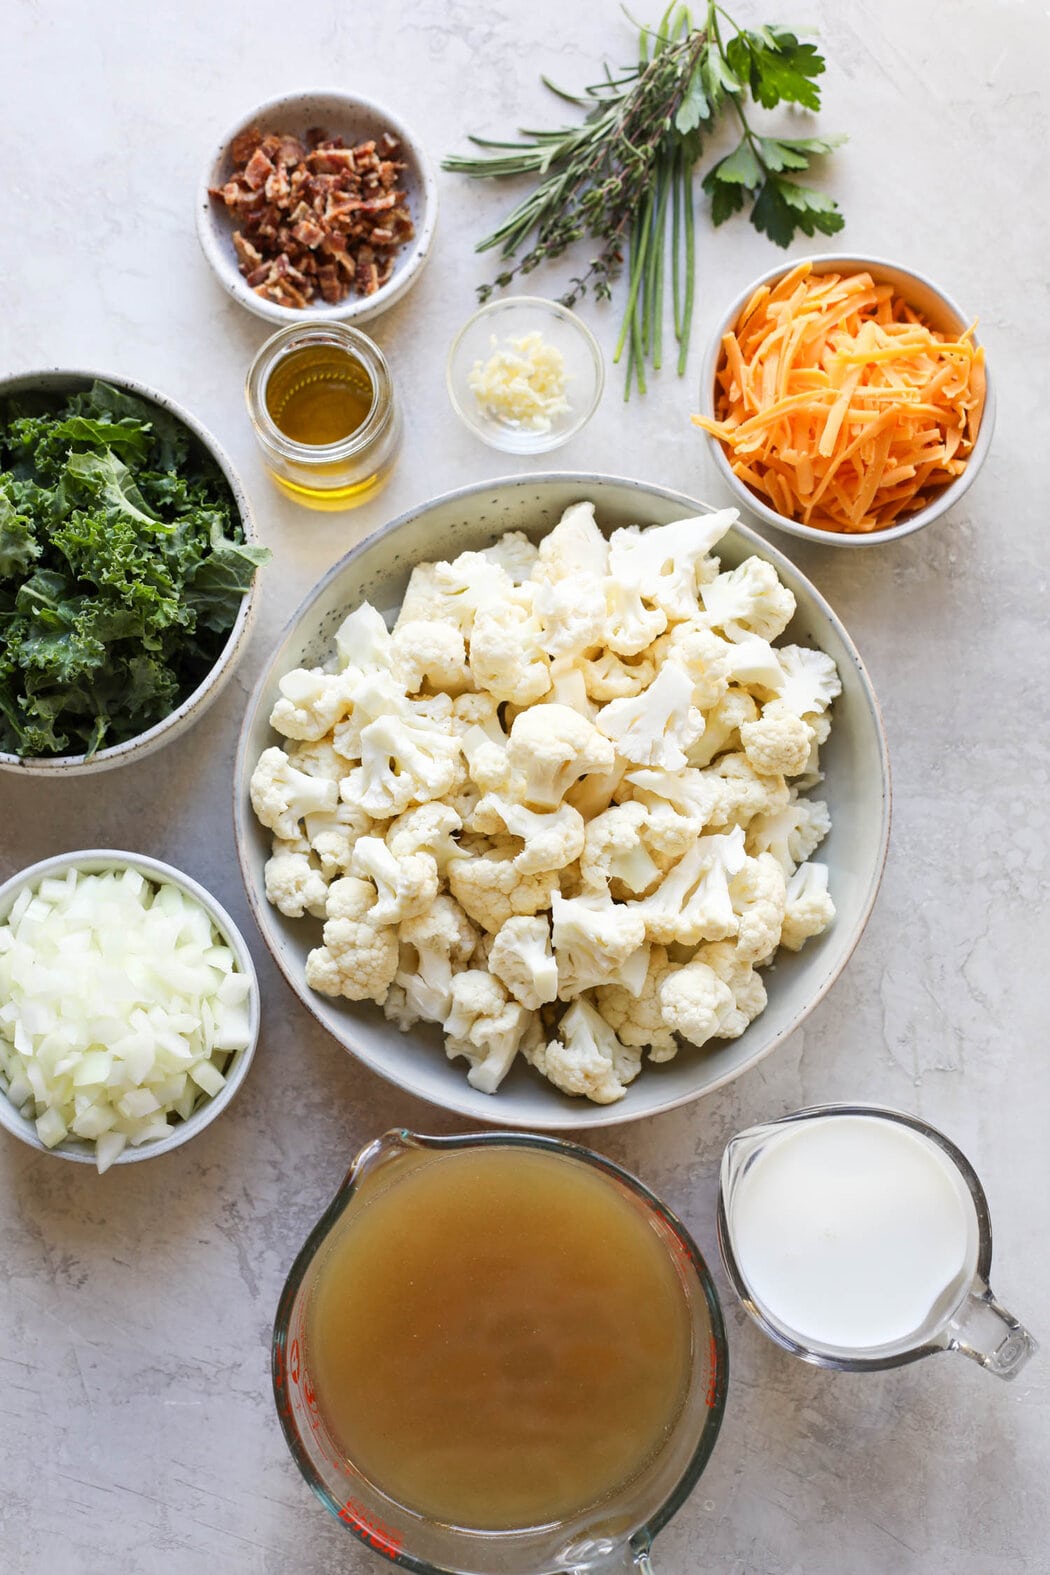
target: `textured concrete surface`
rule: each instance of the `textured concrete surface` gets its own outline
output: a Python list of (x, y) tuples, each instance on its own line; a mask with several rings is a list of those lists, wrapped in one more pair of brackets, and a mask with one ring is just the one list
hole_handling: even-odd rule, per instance
[[(827, 178), (849, 218), (842, 248), (894, 256), (928, 271), (980, 318), (999, 392), (999, 428), (989, 462), (959, 511), (926, 533), (862, 554), (785, 543), (844, 618), (868, 662), (885, 711), (895, 774), (894, 832), (881, 900), (848, 971), (801, 1031), (759, 1069), (694, 1107), (601, 1137), (600, 1147), (666, 1194), (714, 1259), (714, 1186), (721, 1146), (738, 1127), (818, 1099), (868, 1098), (922, 1113), (962, 1145), (985, 1180), (996, 1230), (995, 1285), (1006, 1303), (1050, 1339), (1046, 1143), (1050, 1098), (1046, 1053), (1047, 627), (1046, 464), (1050, 394), (1044, 137), (1050, 34), (1045, 6), (1020, 0), (763, 5), (741, 0), (742, 17), (817, 23), (830, 62), (822, 127), (851, 134)], [(505, 194), (444, 176), (437, 253), (417, 289), (374, 328), (393, 365), (407, 415), (408, 443), (389, 491), (359, 514), (326, 520), (296, 511), (267, 486), (243, 409), (241, 380), (267, 328), (229, 302), (201, 260), (191, 224), (197, 167), (223, 126), (256, 102), (295, 87), (344, 86), (388, 102), (419, 128), (436, 159), (472, 129), (492, 135), (559, 117), (537, 78), (589, 82), (603, 53), (629, 59), (634, 36), (614, 4), (461, 0), (231, 5), (9, 0), (4, 12), (6, 174), (0, 366), (93, 365), (159, 385), (201, 415), (240, 465), (277, 564), (265, 575), (262, 615), (240, 677), (182, 745), (95, 782), (0, 784), (3, 873), (65, 847), (127, 845), (173, 861), (209, 885), (251, 931), (233, 851), (229, 776), (245, 690), (306, 588), (359, 536), (426, 495), (525, 466), (478, 445), (455, 424), (443, 388), (445, 350), (487, 271), (469, 247), (506, 207)], [(455, 1120), (406, 1098), (357, 1066), (308, 1019), (256, 944), (265, 993), (265, 1034), (248, 1084), (223, 1120), (169, 1159), (97, 1176), (0, 1142), (0, 1566), (11, 1575), (333, 1575), (381, 1567), (315, 1505), (284, 1449), (268, 1395), (267, 1344), (278, 1291), (295, 1251), (359, 1145), (393, 1123), (449, 1131)], [(946, 1355), (874, 1378), (813, 1372), (770, 1346), (726, 1296), (733, 1368), (727, 1420), (706, 1476), (657, 1545), (658, 1567), (675, 1575), (1033, 1575), (1048, 1570), (1046, 1352), (1010, 1387)], [(776, 255), (740, 221), (717, 234), (699, 225), (699, 296), (692, 368), (683, 384), (665, 370), (645, 401), (622, 405), (616, 369), (590, 428), (558, 456), (559, 465), (646, 476), (720, 502), (712, 467), (687, 420), (700, 346), (722, 303)], [(616, 313), (588, 304), (587, 317), (611, 354)], [(573, 268), (532, 279), (554, 294)]]

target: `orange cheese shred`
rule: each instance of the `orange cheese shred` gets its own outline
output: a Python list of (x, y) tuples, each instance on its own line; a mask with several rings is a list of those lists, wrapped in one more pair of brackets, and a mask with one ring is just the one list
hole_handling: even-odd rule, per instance
[(830, 532), (869, 532), (883, 529), (921, 508), (963, 471), (978, 436), (985, 398), (984, 351), (973, 342), (973, 327), (951, 336), (938, 332), (888, 284), (876, 284), (869, 273), (812, 275), (810, 263), (800, 263), (774, 284), (757, 290), (722, 343), (714, 419), (694, 414), (692, 421), (721, 442), (733, 472), (775, 510), (789, 518)]

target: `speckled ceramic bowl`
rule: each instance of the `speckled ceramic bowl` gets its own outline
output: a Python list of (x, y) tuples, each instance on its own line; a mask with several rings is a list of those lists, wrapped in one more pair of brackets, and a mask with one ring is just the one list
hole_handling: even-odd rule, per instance
[[(89, 849), (51, 857), (33, 864), (0, 885), (0, 923), (6, 920), (18, 896), (26, 887), (35, 888), (45, 877), (61, 878), (71, 867), (90, 875), (127, 867), (137, 870), (150, 882), (174, 885), (201, 905), (236, 958), (237, 970), (250, 978), (250, 1039), (246, 1048), (232, 1052), (225, 1068), (225, 1085), (212, 1097), (202, 1095), (186, 1121), (175, 1120), (170, 1136), (124, 1149), (113, 1165), (129, 1164), (159, 1156), (181, 1146), (215, 1120), (230, 1103), (243, 1082), (253, 1058), (259, 1034), (261, 1014), (258, 980), (249, 947), (228, 913), (203, 886), (179, 870), (159, 860), (137, 853), (107, 849)], [(78, 1139), (67, 1139), (49, 1149), (39, 1138), (33, 1121), (25, 1117), (7, 1100), (5, 1086), (0, 1091), (0, 1126), (38, 1151), (80, 1163), (95, 1165), (95, 1143)]]
[(262, 869), (270, 852), (270, 834), (256, 821), (249, 799), (249, 776), (263, 748), (282, 741), (268, 724), (280, 677), (294, 667), (327, 662), (334, 633), (345, 616), (366, 598), (389, 616), (397, 611), (413, 565), (487, 546), (508, 530), (524, 530), (536, 540), (551, 530), (570, 503), (592, 499), (601, 528), (667, 523), (707, 509), (707, 505), (653, 484), (583, 473), (549, 473), (484, 482), (429, 501), (394, 520), (351, 551), (319, 582), (292, 618), (249, 700), (239, 743), (235, 777), (236, 838), (249, 900), (264, 938), (289, 983), (315, 1017), (343, 1046), (376, 1072), (418, 1096), (479, 1121), (543, 1130), (589, 1129), (665, 1111), (718, 1088), (758, 1062), (792, 1033), (823, 998), (851, 956), (875, 901), (886, 853), (890, 815), (890, 779), (886, 743), (876, 699), (860, 656), (828, 603), (784, 555), (739, 524), (718, 545), (717, 554), (728, 568), (754, 553), (772, 562), (798, 604), (786, 638), (825, 650), (837, 663), (844, 690), (834, 706), (834, 726), (820, 759), (827, 776), (819, 795), (828, 801), (834, 826), (818, 855), (829, 866), (836, 921), (797, 954), (783, 953), (765, 973), (769, 1005), (740, 1038), (699, 1050), (684, 1047), (672, 1062), (646, 1066), (619, 1103), (603, 1106), (565, 1096), (519, 1060), (495, 1096), (471, 1088), (463, 1062), (448, 1061), (439, 1029), (423, 1023), (404, 1035), (375, 1006), (326, 998), (312, 991), (305, 982), (306, 952), (321, 941), (319, 921), (287, 919), (266, 901)]
[[(197, 192), (196, 211), (197, 234), (203, 251), (221, 284), (236, 301), (250, 311), (280, 326), (314, 320), (352, 321), (359, 324), (377, 316), (398, 301), (417, 280), (430, 255), (437, 212), (437, 184), (422, 145), (395, 114), (373, 101), (337, 91), (316, 90), (282, 95), (258, 105), (229, 128), (207, 160)], [(252, 127), (303, 137), (309, 128), (318, 126), (352, 145), (388, 132), (399, 138), (406, 167), (402, 179), (416, 236), (398, 250), (391, 279), (371, 296), (350, 295), (338, 303), (315, 302), (301, 309), (282, 306), (258, 296), (240, 273), (232, 240), (235, 224), (222, 203), (208, 192), (230, 178), (233, 168), (229, 150), (234, 138)]]
[[(104, 771), (141, 758), (186, 732), (220, 693), (246, 650), (255, 606), (257, 579), (253, 579), (224, 645), (208, 674), (191, 694), (163, 720), (130, 740), (97, 751), (91, 758), (82, 754), (49, 757), (24, 757), (0, 751), (0, 772), (16, 772), (50, 778)], [(256, 540), (251, 508), (236, 470), (212, 434), (182, 406), (155, 389), (132, 380), (97, 371), (53, 369), (26, 373), (0, 380), (0, 400), (22, 393), (66, 394), (86, 390), (97, 379), (162, 408), (178, 419), (218, 466), (230, 487), (246, 540)]]
[[(715, 416), (716, 377), (722, 363), (722, 339), (735, 325), (743, 308), (761, 286), (771, 284), (806, 259), (816, 274), (869, 272), (877, 283), (889, 283), (939, 331), (954, 335), (962, 332), (974, 322), (950, 296), (925, 275), (881, 258), (819, 254), (808, 259), (798, 258), (787, 264), (781, 263), (761, 274), (736, 296), (723, 313), (707, 347), (702, 364), (698, 409), (704, 416)], [(721, 441), (704, 433), (719, 472), (739, 505), (782, 532), (825, 546), (851, 548), (872, 547), (907, 536), (934, 522), (952, 508), (972, 485), (989, 451), (995, 423), (996, 407), (994, 379), (986, 367), (986, 398), (977, 440), (963, 472), (924, 507), (885, 529), (854, 533), (820, 529), (791, 519), (776, 511), (734, 473)]]

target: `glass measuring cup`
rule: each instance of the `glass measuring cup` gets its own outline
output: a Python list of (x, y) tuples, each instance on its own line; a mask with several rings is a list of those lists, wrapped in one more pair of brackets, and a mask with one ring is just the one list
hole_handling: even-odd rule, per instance
[[(619, 1571), (650, 1571), (649, 1552), (653, 1538), (684, 1501), (705, 1467), (721, 1423), (728, 1379), (728, 1354), (717, 1296), (699, 1251), (678, 1219), (634, 1177), (603, 1157), (571, 1143), (532, 1134), (497, 1133), (438, 1138), (396, 1129), (373, 1142), (359, 1153), (334, 1199), (302, 1247), (291, 1269), (278, 1306), (272, 1346), (272, 1375), (275, 1399), (286, 1441), (304, 1478), (325, 1507), (367, 1546), (403, 1567), (429, 1575), (612, 1575)], [(520, 1530), (480, 1532), (426, 1518), (387, 1496), (345, 1457), (328, 1430), (311, 1375), (307, 1331), (307, 1309), (325, 1248), (343, 1222), (417, 1167), (453, 1150), (485, 1146), (522, 1147), (557, 1155), (599, 1173), (642, 1215), (664, 1245), (684, 1293), (691, 1322), (691, 1355), (687, 1389), (679, 1414), (658, 1453), (615, 1495), (564, 1520)]]
[[(723, 1154), (718, 1211), (718, 1238), (726, 1270), (748, 1314), (772, 1340), (803, 1360), (827, 1368), (844, 1371), (874, 1371), (899, 1366), (942, 1351), (959, 1351), (1003, 1379), (1012, 1379), (1039, 1347), (1033, 1337), (996, 1299), (988, 1283), (992, 1251), (991, 1224), (986, 1196), (974, 1169), (960, 1150), (935, 1128), (907, 1113), (863, 1104), (831, 1104), (806, 1108), (773, 1122), (745, 1130), (732, 1139)], [(970, 1239), (958, 1283), (932, 1308), (929, 1320), (910, 1337), (892, 1341), (881, 1347), (848, 1349), (805, 1337), (785, 1324), (755, 1293), (740, 1263), (740, 1240), (734, 1241), (734, 1216), (747, 1173), (777, 1144), (803, 1124), (844, 1117), (860, 1117), (893, 1123), (918, 1135), (953, 1167), (959, 1193), (973, 1209), (966, 1226)]]

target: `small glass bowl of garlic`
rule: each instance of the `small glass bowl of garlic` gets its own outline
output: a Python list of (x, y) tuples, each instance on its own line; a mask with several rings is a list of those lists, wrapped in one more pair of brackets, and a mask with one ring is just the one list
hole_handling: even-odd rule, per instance
[(0, 1126), (33, 1147), (98, 1168), (154, 1157), (184, 1143), (221, 1113), (243, 1082), (255, 1050), (260, 1024), (260, 992), (250, 951), (229, 915), (205, 888), (167, 863), (134, 853), (98, 848), (60, 855), (30, 866), (0, 886)]
[(470, 431), (494, 448), (518, 454), (543, 453), (562, 445), (582, 429), (596, 409), (605, 384), (602, 352), (592, 333), (575, 313), (552, 299), (516, 295), (490, 302), (469, 319), (451, 346), (447, 363), (447, 389), (454, 410)]

